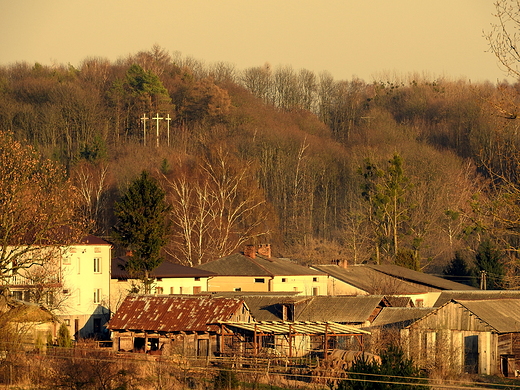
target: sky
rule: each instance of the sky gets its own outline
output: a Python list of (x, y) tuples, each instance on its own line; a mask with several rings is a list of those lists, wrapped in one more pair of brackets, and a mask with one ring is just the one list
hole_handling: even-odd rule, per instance
[(508, 78), (489, 49), (484, 35), (495, 21), (493, 0), (202, 0), (0, 0), (0, 66), (19, 62), (71, 65), (78, 67), (85, 58), (100, 57), (114, 61), (158, 45), (164, 50), (211, 64), (218, 62), (233, 64), (239, 71), (269, 63), (272, 67), (289, 66), (295, 70), (306, 69), (319, 73), (328, 72), (337, 80), (363, 79), (368, 82), (413, 74), (418, 74), (429, 80), (443, 78), (476, 82), (497, 82)]

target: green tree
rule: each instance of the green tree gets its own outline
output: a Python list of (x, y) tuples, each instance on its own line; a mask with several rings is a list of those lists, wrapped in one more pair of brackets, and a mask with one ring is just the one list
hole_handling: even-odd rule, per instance
[(369, 207), (368, 211), (370, 223), (373, 225), (375, 234), (376, 262), (380, 264), (382, 251), (395, 263), (400, 253), (400, 243), (403, 232), (404, 223), (408, 218), (409, 206), (406, 202), (406, 193), (410, 186), (409, 179), (404, 175), (403, 160), (397, 152), (389, 161), (385, 169), (380, 168), (369, 160), (366, 160), (364, 167), (358, 170), (359, 174), (363, 176), (362, 193), (363, 198), (368, 202)]
[(443, 271), (443, 273), (446, 277), (448, 279), (455, 282), (465, 284), (476, 287), (476, 277), (473, 269), (467, 265), (469, 264), (461, 251), (457, 251), (454, 258), (450, 262)]
[(425, 380), (422, 375), (421, 372), (411, 359), (406, 358), (401, 348), (391, 345), (381, 355), (381, 363), (366, 358), (363, 355), (355, 360), (349, 371), (349, 380), (341, 381), (338, 385), (338, 390), (406, 390), (410, 389), (421, 390), (425, 390), (430, 387), (425, 385)]
[(65, 323), (62, 323), (58, 331), (57, 342), (58, 347), (72, 348), (72, 341), (68, 327)]
[(501, 261), (502, 257), (501, 253), (488, 238), (480, 243), (475, 258), (476, 272), (484, 276), (486, 282), (482, 289), (494, 290), (503, 288), (504, 271), (504, 267)]
[(151, 177), (147, 171), (143, 171), (139, 177), (133, 181), (120, 201), (115, 204), (115, 214), (117, 218), (117, 222), (114, 228), (114, 239), (131, 252), (126, 267), (130, 274), (139, 278), (144, 284), (145, 293), (149, 293), (152, 281), (149, 273), (162, 263), (161, 250), (166, 243), (166, 239), (169, 232), (169, 224), (166, 219), (171, 206), (165, 201), (165, 193), (155, 179)]

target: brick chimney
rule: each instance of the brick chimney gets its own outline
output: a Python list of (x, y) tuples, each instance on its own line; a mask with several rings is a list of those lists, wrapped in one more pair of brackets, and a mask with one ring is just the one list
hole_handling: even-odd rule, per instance
[(271, 245), (269, 244), (260, 244), (257, 250), (258, 254), (268, 258), (271, 258)]
[(336, 265), (342, 268), (347, 269), (348, 267), (348, 263), (346, 259), (333, 259), (331, 263)]
[(244, 248), (244, 255), (251, 258), (251, 259), (255, 259), (256, 255), (256, 249), (255, 245), (246, 245)]

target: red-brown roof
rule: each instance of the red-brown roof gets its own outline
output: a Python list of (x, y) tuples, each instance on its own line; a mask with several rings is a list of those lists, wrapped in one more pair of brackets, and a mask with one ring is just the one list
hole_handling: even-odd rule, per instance
[(128, 295), (108, 324), (108, 328), (112, 330), (129, 330), (161, 332), (215, 332), (220, 328), (214, 324), (220, 321), (230, 321), (235, 313), (239, 313), (244, 305), (243, 300), (228, 298), (194, 297), (164, 296), (138, 295)]

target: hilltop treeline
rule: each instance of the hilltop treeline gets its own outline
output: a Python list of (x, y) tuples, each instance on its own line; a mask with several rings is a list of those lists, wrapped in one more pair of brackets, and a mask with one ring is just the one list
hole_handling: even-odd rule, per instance
[(174, 260), (191, 266), (239, 249), (242, 244), (272, 242), (275, 255), (292, 257), (304, 263), (345, 258), (352, 262), (391, 262), (417, 269), (440, 271), (459, 253), (463, 253), (470, 267), (483, 241), (498, 249), (505, 276), (515, 275), (518, 223), (518, 145), (516, 112), (518, 85), (472, 84), (461, 80), (427, 79), (414, 75), (368, 83), (358, 79), (337, 81), (330, 74), (265, 65), (240, 71), (224, 63), (208, 65), (192, 59), (173, 56), (160, 47), (153, 48), (114, 62), (99, 58), (86, 58), (79, 67), (18, 63), (0, 67), (0, 130), (34, 146), (41, 154), (63, 163), (83, 198), (80, 214), (93, 234), (108, 235), (114, 222), (113, 205), (127, 185), (145, 169), (162, 182), (171, 206), (172, 231), (166, 253)]

